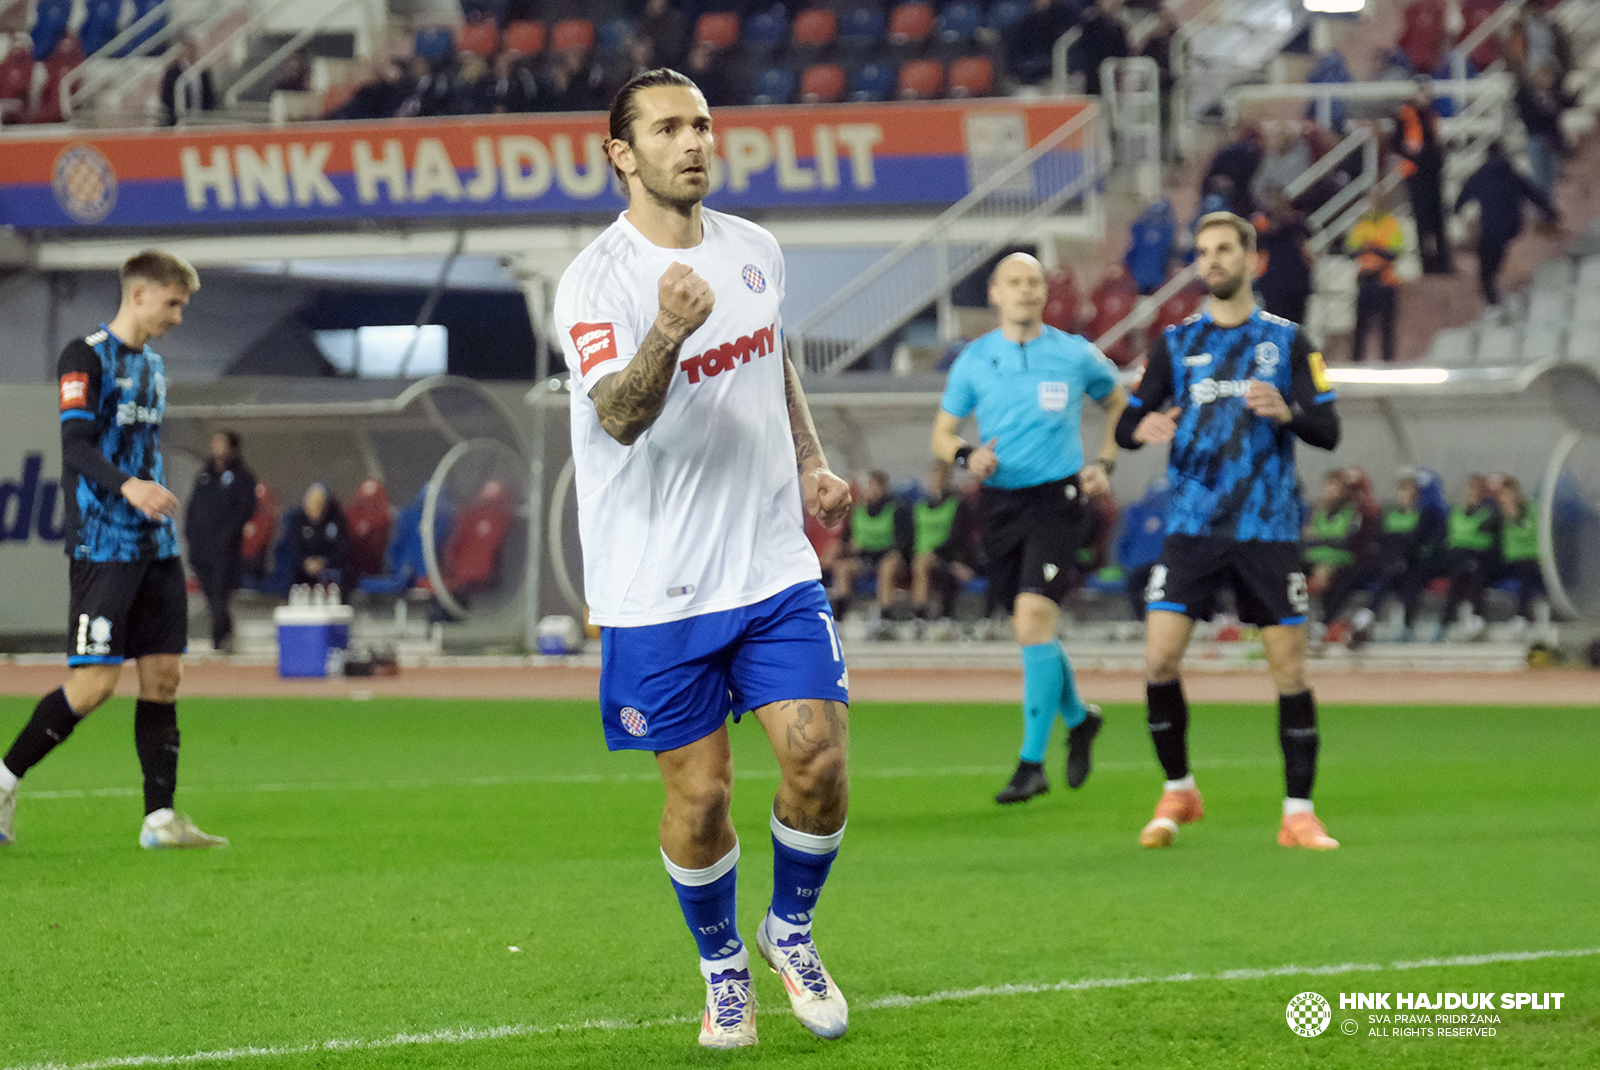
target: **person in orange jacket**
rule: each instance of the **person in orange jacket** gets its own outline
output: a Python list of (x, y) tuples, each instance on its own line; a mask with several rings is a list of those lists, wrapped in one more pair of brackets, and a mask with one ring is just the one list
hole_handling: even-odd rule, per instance
[(1368, 209), (1356, 222), (1346, 238), (1346, 251), (1356, 258), (1358, 267), (1358, 288), (1351, 358), (1358, 363), (1364, 359), (1366, 338), (1375, 320), (1382, 333), (1382, 356), (1385, 363), (1395, 360), (1395, 327), (1397, 315), (1399, 281), (1395, 271), (1395, 262), (1404, 249), (1405, 236), (1399, 220), (1386, 208), (1382, 192), (1375, 187), (1370, 193)]
[(1416, 226), (1423, 271), (1427, 274), (1453, 274), (1450, 244), (1445, 231), (1445, 215), (1442, 197), (1442, 175), (1445, 157), (1443, 146), (1438, 136), (1439, 116), (1434, 108), (1431, 79), (1418, 76), (1413, 97), (1401, 105), (1396, 113), (1393, 146), (1400, 159), (1399, 167), (1405, 179)]

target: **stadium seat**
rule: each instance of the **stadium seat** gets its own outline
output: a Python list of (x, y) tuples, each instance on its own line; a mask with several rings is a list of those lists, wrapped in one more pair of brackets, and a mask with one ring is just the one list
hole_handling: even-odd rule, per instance
[(852, 73), (850, 85), (850, 99), (859, 102), (877, 102), (886, 100), (895, 86), (895, 72), (893, 68), (881, 63), (872, 62), (861, 65)]
[(361, 483), (345, 511), (350, 543), (351, 580), (358, 580), (363, 576), (387, 573), (385, 558), (393, 527), (392, 510), (382, 481), (369, 478)]
[(765, 57), (778, 50), (789, 38), (789, 26), (783, 7), (777, 6), (751, 15), (744, 23), (742, 33), (742, 44), (747, 53), (754, 56)]
[(61, 38), (55, 50), (44, 62), (44, 79), (36, 107), (24, 114), (22, 122), (48, 124), (61, 122), (63, 118), (61, 109), (60, 86), (66, 74), (81, 63), (84, 56), (76, 35), (69, 33)]
[(771, 66), (759, 70), (752, 79), (751, 103), (755, 105), (779, 105), (789, 103), (795, 93), (797, 78), (793, 71), (785, 67)]
[(997, 32), (1004, 32), (1022, 20), (1028, 14), (1030, 7), (1028, 0), (995, 0), (988, 10), (987, 23), (988, 27)]
[[(164, 15), (155, 19), (120, 51), (118, 56), (126, 56), (145, 41), (166, 27), (166, 19)], [(134, 13), (133, 20), (129, 22), (130, 26), (156, 9), (162, 0), (134, 0)]]
[(1202, 284), (1196, 279), (1162, 303), (1147, 330), (1147, 338), (1151, 343), (1168, 327), (1181, 322), (1200, 308), (1206, 292)]
[(875, 7), (854, 7), (846, 12), (838, 31), (839, 44), (850, 50), (860, 52), (871, 48), (883, 38), (886, 22), (884, 11)]
[[(1461, 12), (1464, 24), (1460, 37), (1464, 39), (1469, 36), (1498, 10), (1501, 0), (1464, 0), (1461, 6)], [(1492, 32), (1470, 55), (1471, 60), (1479, 70), (1484, 70), (1498, 58), (1500, 53), (1500, 38)]]
[(1405, 7), (1402, 17), (1402, 27), (1397, 46), (1406, 56), (1413, 70), (1427, 72), (1435, 70), (1443, 58), (1446, 38), (1446, 9), (1443, 0), (1414, 0)]
[(543, 52), (546, 44), (547, 36), (545, 25), (541, 22), (529, 20), (520, 20), (506, 25), (502, 43), (505, 49), (526, 56), (534, 56)]
[(935, 17), (931, 6), (918, 0), (910, 0), (897, 6), (890, 13), (887, 30), (887, 37), (890, 44), (899, 47), (917, 46), (926, 41), (934, 29)]
[(635, 23), (626, 18), (619, 17), (607, 20), (599, 26), (597, 33), (597, 53), (602, 56), (620, 56), (625, 50), (636, 29)]
[[(1089, 295), (1096, 312), (1083, 332), (1088, 339), (1096, 340), (1131, 313), (1138, 299), (1137, 284), (1125, 267), (1119, 264), (1112, 268)], [(1121, 368), (1135, 361), (1137, 355), (1133, 350), (1128, 335), (1124, 335), (1111, 349), (1105, 351), (1106, 355)]]
[(836, 103), (844, 99), (847, 88), (847, 80), (843, 68), (836, 64), (817, 64), (806, 68), (801, 77), (799, 90), (801, 103)]
[(73, 12), (72, 0), (39, 0), (31, 33), (33, 44), (33, 54), (35, 61), (42, 62), (55, 52), (66, 33), (69, 20)]
[(935, 99), (941, 95), (944, 87), (945, 73), (943, 64), (933, 59), (910, 60), (901, 67), (896, 84), (896, 98), (904, 100), (918, 100)]
[(86, 56), (97, 52), (117, 34), (122, 0), (88, 0), (84, 20), (79, 29), (79, 37)]
[(557, 53), (580, 49), (587, 50), (594, 46), (595, 38), (594, 24), (586, 18), (571, 18), (559, 21), (552, 27), (550, 35), (550, 48)]
[(497, 51), (499, 44), (499, 28), (491, 21), (478, 21), (464, 26), (457, 43), (458, 50), (463, 54), (488, 58)]
[(707, 12), (700, 15), (695, 24), (693, 35), (694, 44), (705, 43), (719, 49), (726, 49), (739, 42), (740, 24), (738, 15), (732, 12)]
[(825, 8), (809, 8), (797, 14), (792, 24), (791, 41), (795, 48), (821, 50), (834, 43), (839, 34), (838, 18), (832, 10)]
[(476, 499), (458, 514), (446, 541), (441, 569), (445, 583), (451, 594), (459, 598), (482, 592), (492, 587), (498, 578), (502, 548), (514, 516), (510, 500), (501, 482), (492, 480), (484, 484)]
[[(426, 579), (426, 565), (422, 537), (422, 523), (426, 492), (425, 487), (418, 491), (413, 500), (396, 515), (393, 528), (394, 533), (387, 552), (388, 572), (382, 576), (365, 575), (359, 582), (359, 590), (366, 594), (389, 595), (398, 594)], [(452, 517), (448, 497), (441, 492), (436, 505), (433, 539), (436, 550), (444, 544), (452, 528)]]
[(936, 30), (940, 43), (948, 47), (962, 48), (971, 42), (982, 23), (982, 14), (978, 5), (970, 0), (955, 0), (940, 12), (936, 20)]
[(14, 116), (28, 103), (34, 64), (30, 49), (13, 45), (8, 42), (7, 46), (10, 50), (0, 61), (0, 114), (6, 115), (6, 122), (15, 121)]
[(1072, 268), (1063, 265), (1050, 272), (1047, 278), (1047, 295), (1042, 317), (1044, 322), (1057, 329), (1071, 333), (1076, 332), (1079, 324), (1082, 299)]
[(259, 589), (261, 580), (269, 574), (270, 562), (269, 554), (278, 527), (278, 514), (273, 492), (265, 481), (258, 480), (255, 491), (256, 510), (243, 528), (241, 544), (241, 585), (248, 589)]
[(953, 61), (950, 67), (948, 93), (951, 98), (982, 97), (992, 94), (994, 83), (994, 72), (991, 60), (984, 56), (964, 56)]
[(414, 51), (417, 56), (425, 60), (431, 65), (442, 63), (451, 56), (455, 48), (454, 36), (449, 28), (440, 26), (418, 28), (414, 41)]

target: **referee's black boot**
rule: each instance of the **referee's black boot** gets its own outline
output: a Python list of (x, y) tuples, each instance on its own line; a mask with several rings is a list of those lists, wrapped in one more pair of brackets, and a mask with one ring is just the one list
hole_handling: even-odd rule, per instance
[(1086, 704), (1086, 715), (1084, 720), (1068, 732), (1067, 746), (1066, 778), (1068, 787), (1074, 789), (1081, 787), (1091, 772), (1093, 742), (1103, 726), (1104, 720), (1100, 708), (1094, 704)]
[(1049, 790), (1050, 786), (1041, 762), (1020, 761), (1018, 767), (1010, 781), (995, 797), (997, 803), (1008, 804), (1026, 801)]

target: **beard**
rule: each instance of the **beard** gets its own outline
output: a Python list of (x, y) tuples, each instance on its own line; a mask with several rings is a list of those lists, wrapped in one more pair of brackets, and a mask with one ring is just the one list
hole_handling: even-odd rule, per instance
[[(636, 157), (638, 165), (637, 176), (646, 195), (659, 204), (681, 212), (687, 211), (702, 201), (709, 187), (697, 188), (681, 181), (677, 175), (664, 169), (659, 169)], [(709, 170), (705, 174), (709, 180)]]
[(1208, 291), (1211, 297), (1224, 301), (1231, 300), (1245, 284), (1245, 273), (1242, 271), (1234, 275), (1229, 276), (1214, 285), (1208, 284)]

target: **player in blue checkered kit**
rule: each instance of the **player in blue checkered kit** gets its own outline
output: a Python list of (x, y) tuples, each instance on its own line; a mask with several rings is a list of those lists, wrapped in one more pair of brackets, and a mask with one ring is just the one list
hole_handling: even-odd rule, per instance
[(1178, 673), (1197, 618), (1211, 615), (1219, 588), (1230, 586), (1238, 599), (1241, 620), (1259, 626), (1270, 673), (1277, 688), (1286, 789), (1278, 840), (1283, 846), (1330, 850), (1338, 847), (1314, 812), (1311, 797), (1320, 740), (1314, 701), (1306, 676), (1307, 592), (1300, 541), (1301, 511), (1295, 468), (1295, 440), (1328, 450), (1339, 444), (1340, 425), (1320, 355), (1300, 326), (1257, 309), (1249, 286), (1257, 265), (1254, 227), (1236, 215), (1222, 211), (1202, 217), (1196, 237), (1200, 276), (1211, 294), (1204, 310), (1167, 330), (1149, 354), (1145, 373), (1115, 432), (1124, 449), (1169, 442), (1171, 494), (1163, 548), (1147, 587), (1146, 671), (1149, 730), (1167, 781), (1153, 817), (1141, 832), (1140, 843), (1153, 849), (1171, 845), (1179, 827), (1203, 817), (1203, 804), (1187, 759), (1188, 709)]
[[(1084, 499), (1107, 492), (1117, 450), (1112, 433), (1127, 400), (1111, 362), (1087, 341), (1042, 323), (1047, 287), (1039, 261), (1019, 252), (1001, 260), (990, 277), (989, 297), (999, 313), (1000, 327), (969, 344), (953, 364), (931, 438), (934, 454), (947, 461), (963, 464), (984, 481), (980, 499), (991, 585), (999, 604), (1009, 607), (1023, 662), (1023, 741), (1018, 767), (995, 801), (1004, 804), (1026, 801), (1050, 789), (1043, 763), (1055, 719), (1061, 716), (1068, 728), (1067, 784), (1079, 788), (1090, 773), (1092, 744), (1103, 722), (1099, 709), (1081, 700), (1067, 655), (1056, 637), (1060, 599), (1066, 595), (1085, 527)], [(1096, 461), (1085, 466), (1080, 431), (1083, 400), (1092, 399), (1104, 408), (1108, 418)], [(970, 414), (976, 418), (981, 446), (969, 446), (958, 433), (959, 422)]]
[(757, 1043), (750, 956), (736, 921), (738, 838), (729, 816), (733, 776), (728, 721), (751, 711), (768, 736), (782, 773), (769, 822), (774, 851), (773, 900), (755, 935), (758, 952), (780, 977), (800, 1023), (825, 1040), (845, 1034), (849, 1006), (821, 961), (812, 934), (813, 913), (843, 836), (847, 810), (848, 677), (815, 555), (803, 533), (803, 508), (831, 525), (851, 507), (848, 485), (827, 468), (796, 373), (781, 349), (782, 254), (769, 233), (745, 221), (702, 208), (713, 150), (712, 121), (702, 93), (681, 73), (657, 69), (634, 78), (618, 92), (611, 114), (610, 160), (629, 191), (629, 209), (566, 270), (554, 307), (569, 367), (573, 370), (572, 434), (590, 620), (601, 626), (601, 711), (607, 745), (654, 752), (667, 794), (659, 831), (663, 860), (696, 945), (707, 990), (699, 1043), (724, 1050)]

